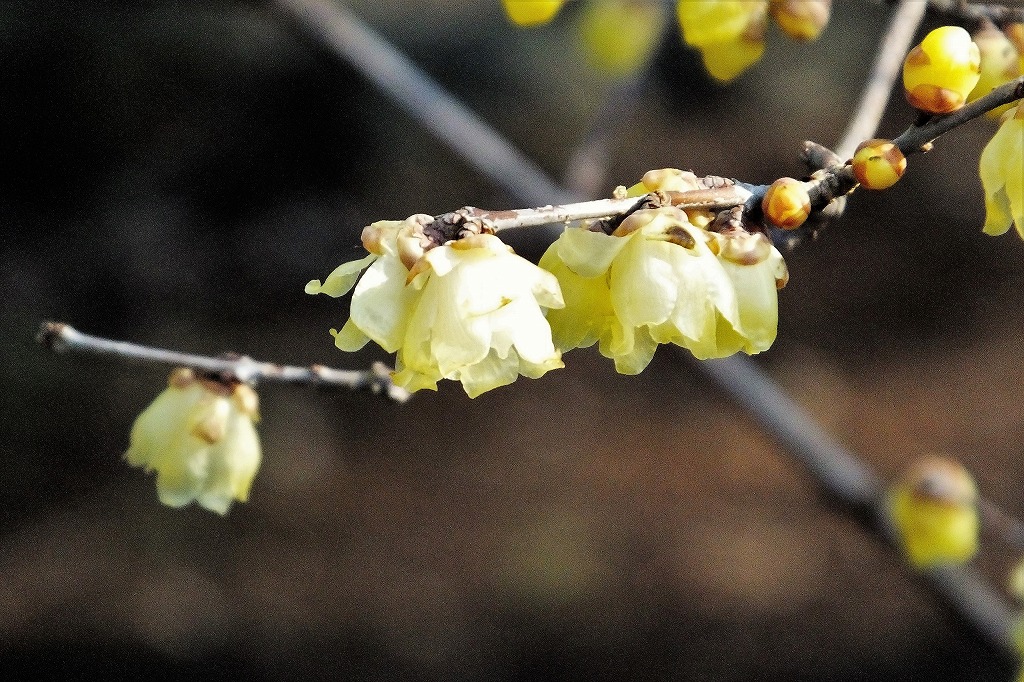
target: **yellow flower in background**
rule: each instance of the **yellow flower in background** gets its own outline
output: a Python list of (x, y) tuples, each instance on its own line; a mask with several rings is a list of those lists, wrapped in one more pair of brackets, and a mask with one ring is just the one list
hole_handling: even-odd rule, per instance
[[(971, 102), (989, 93), (995, 88), (1015, 79), (1021, 75), (1018, 52), (1011, 40), (993, 24), (987, 22), (972, 38), (978, 47), (981, 59), (980, 66), (980, 77), (977, 84), (967, 97), (967, 101)], [(986, 117), (997, 119), (1015, 104), (1010, 103), (985, 113)]]
[(568, 228), (541, 258), (540, 265), (558, 278), (567, 306), (547, 312), (556, 345), (563, 351), (598, 343), (601, 354), (613, 359), (620, 374), (637, 374), (649, 364), (659, 343), (672, 343), (688, 349), (698, 358), (724, 357), (741, 350), (750, 354), (768, 349), (777, 331), (777, 287), (786, 280), (784, 260), (763, 235), (725, 235), (710, 233), (692, 225), (684, 211), (671, 207), (634, 211), (611, 235), (582, 228)]
[(505, 11), (511, 21), (520, 26), (535, 26), (550, 22), (558, 12), (563, 4), (564, 0), (502, 0)]
[(991, 235), (1002, 235), (1014, 224), (1020, 236), (1024, 239), (1024, 102), (1004, 114), (1002, 124), (982, 152), (979, 164), (979, 172), (985, 196), (986, 218), (983, 231)]
[(805, 41), (814, 41), (829, 22), (831, 10), (831, 0), (770, 0), (769, 10), (772, 17), (784, 32), (793, 39)]
[(363, 231), (363, 243), (372, 256), (341, 266), (323, 282), (311, 281), (305, 291), (339, 296), (351, 289), (362, 267), (369, 266), (355, 287), (348, 320), (340, 331), (331, 330), (338, 348), (348, 351), (360, 350), (370, 339), (396, 356), (395, 384), (409, 390), (436, 389), (439, 379), (459, 380), (470, 397), (512, 382), (521, 374), (536, 379), (552, 369), (564, 367), (559, 353), (554, 347), (543, 309), (564, 305), (556, 277), (514, 254), (498, 237), (488, 234), (469, 234), (436, 246), (423, 234), (423, 227), (432, 221), (431, 216), (417, 215), (406, 220), (375, 223)]
[(890, 487), (887, 494), (888, 511), (900, 545), (909, 563), (919, 569), (947, 563), (964, 563), (973, 558), (978, 549), (980, 529), (976, 484), (965, 468), (956, 461), (938, 457), (928, 457), (918, 462), (899, 480)]
[(171, 373), (168, 386), (138, 417), (132, 429), (129, 448), (125, 454), (127, 463), (157, 473), (156, 485), (160, 501), (167, 506), (180, 507), (195, 501), (203, 508), (225, 515), (234, 500), (245, 502), (261, 459), (260, 444), (254, 427), (258, 404), (256, 393), (248, 385), (235, 383), (230, 385), (197, 377), (191, 369), (179, 368)]
[(732, 80), (761, 58), (764, 51), (764, 37), (768, 0), (680, 0), (677, 4), (677, 16), (687, 44), (700, 50), (706, 68), (713, 77), (720, 81)]
[(634, 0), (591, 0), (582, 7), (579, 19), (579, 31), (585, 54), (594, 66), (612, 75), (623, 76), (635, 70), (647, 61), (658, 45), (666, 22), (666, 14), (662, 3), (658, 1), (638, 2)]

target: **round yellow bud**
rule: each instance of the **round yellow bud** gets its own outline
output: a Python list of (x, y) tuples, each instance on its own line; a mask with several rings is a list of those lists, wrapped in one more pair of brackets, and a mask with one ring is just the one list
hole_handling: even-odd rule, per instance
[(906, 158), (898, 147), (887, 140), (881, 139), (873, 139), (863, 142), (858, 146), (852, 161), (853, 171), (859, 183), (867, 189), (878, 190), (887, 189), (896, 183), (904, 173), (907, 165)]
[(510, 20), (518, 25), (526, 27), (540, 25), (550, 22), (558, 12), (565, 0), (502, 0), (506, 13)]
[(795, 229), (805, 222), (811, 211), (811, 204), (809, 195), (804, 183), (793, 178), (784, 177), (775, 181), (768, 189), (762, 201), (762, 209), (767, 220), (776, 226), (785, 229)]
[(961, 108), (979, 80), (981, 58), (979, 49), (964, 28), (952, 26), (944, 26), (931, 31), (908, 55), (903, 66), (903, 80), (907, 100), (917, 109), (933, 114), (948, 114)]
[(771, 0), (769, 10), (774, 20), (787, 35), (796, 40), (810, 41), (815, 40), (827, 24), (830, 18), (831, 0)]

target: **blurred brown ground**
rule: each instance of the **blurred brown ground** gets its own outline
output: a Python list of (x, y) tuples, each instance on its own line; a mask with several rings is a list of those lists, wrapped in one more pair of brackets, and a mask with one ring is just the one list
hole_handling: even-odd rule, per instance
[[(0, 441), (4, 471), (0, 527), (0, 667), (27, 675), (92, 676), (427, 679), (976, 680), (1009, 679), (1013, 666), (979, 641), (900, 565), (898, 559), (822, 498), (805, 472), (689, 366), (664, 351), (640, 378), (620, 377), (593, 351), (574, 352), (566, 369), (469, 400), (453, 385), (398, 407), (371, 397), (268, 386), (261, 391), (265, 461), (249, 502), (222, 519), (200, 510), (160, 508), (150, 479), (120, 462), (132, 420), (166, 380), (161, 368), (47, 355), (30, 338), (42, 318), (63, 319), (90, 333), (201, 352), (235, 350), (268, 359), (359, 368), (381, 354), (340, 355), (325, 331), (345, 319), (343, 303), (304, 296), (302, 285), (353, 256), (361, 226), (373, 220), (472, 205), (510, 208), (516, 201), (480, 179), (367, 84), (279, 15), (257, 4), (219, 2), (0, 4), (0, 108), (7, 176), (0, 191), (3, 381)], [(985, 238), (975, 161), (992, 127), (979, 123), (949, 136), (890, 192), (855, 197), (845, 220), (790, 257), (777, 346), (759, 361), (832, 431), (888, 477), (922, 453), (949, 452), (971, 467), (984, 491), (1013, 514), (1022, 514), (1021, 481), (1024, 246), (1016, 237)], [(804, 138), (833, 144), (857, 95), (885, 19), (882, 6), (843, 1), (820, 44), (796, 45), (773, 31), (762, 63), (727, 89), (710, 84), (675, 37), (666, 43), (643, 99), (622, 121), (607, 189), (656, 167), (675, 166), (757, 182), (801, 173), (796, 154)], [(559, 175), (610, 84), (580, 59), (570, 10), (550, 28), (526, 32), (507, 25), (493, 3), (361, 3), (359, 13), (554, 175)], [(982, 567), (998, 580), (1014, 556), (994, 545), (981, 558)], [(913, 115), (898, 96), (880, 133), (896, 134)]]

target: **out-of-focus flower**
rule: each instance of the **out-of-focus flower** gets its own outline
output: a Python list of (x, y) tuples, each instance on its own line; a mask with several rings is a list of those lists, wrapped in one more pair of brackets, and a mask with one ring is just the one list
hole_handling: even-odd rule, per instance
[(137, 418), (132, 430), (129, 448), (125, 454), (128, 464), (156, 472), (158, 497), (162, 503), (175, 508), (195, 501), (204, 508), (224, 515), (234, 500), (245, 502), (261, 459), (260, 444), (254, 427), (258, 404), (256, 393), (247, 384), (222, 382), (198, 377), (191, 369), (179, 368), (171, 373), (168, 386)]
[(888, 490), (887, 499), (889, 513), (900, 544), (908, 561), (916, 568), (921, 569), (944, 563), (963, 563), (969, 561), (978, 550), (980, 528), (976, 485), (967, 470), (957, 462), (941, 457), (928, 457), (918, 462)]
[(772, 17), (784, 32), (789, 36), (797, 40), (811, 41), (816, 39), (827, 24), (830, 18), (832, 0), (770, 0), (769, 10)]
[(903, 69), (903, 80), (906, 96), (911, 105), (925, 112), (935, 114), (947, 114), (957, 110), (965, 104), (968, 94), (975, 88), (981, 74), (981, 58), (979, 49), (965, 29), (955, 26), (945, 26), (932, 30), (906, 57)]
[(721, 81), (732, 80), (761, 58), (764, 50), (764, 37), (767, 9), (767, 0), (680, 0), (677, 4), (677, 14), (685, 42), (700, 50), (706, 68), (713, 77)]
[(579, 20), (579, 30), (585, 54), (596, 67), (612, 75), (621, 76), (630, 73), (647, 61), (659, 43), (666, 21), (666, 14), (662, 3), (657, 1), (639, 2), (635, 0), (591, 0), (582, 7)]
[(558, 12), (564, 3), (564, 0), (502, 0), (505, 11), (510, 20), (520, 26), (535, 26), (550, 22)]
[(688, 349), (698, 358), (724, 357), (741, 350), (752, 354), (768, 349), (777, 332), (777, 289), (788, 279), (783, 258), (763, 235), (742, 233), (718, 234), (695, 227), (683, 211), (673, 207), (638, 210), (623, 220), (611, 235), (582, 228), (568, 228), (547, 251), (539, 264), (558, 278), (567, 307), (547, 313), (556, 345), (563, 351), (598, 343), (602, 354), (615, 360), (617, 372), (636, 375), (648, 365), (659, 343), (672, 343)]
[(1024, 102), (1004, 114), (1002, 123), (981, 154), (979, 165), (979, 172), (985, 196), (986, 219), (983, 231), (991, 235), (1001, 235), (1015, 223), (1018, 232), (1024, 239)]
[[(973, 41), (977, 44), (981, 58), (980, 77), (976, 85), (966, 100), (970, 102), (988, 94), (991, 90), (1019, 77), (1021, 73), (1019, 55), (1012, 41), (992, 23), (988, 22), (973, 36)], [(986, 113), (987, 117), (997, 119), (1015, 104), (1009, 103)]]
[(468, 232), (439, 245), (423, 232), (433, 217), (419, 214), (404, 221), (382, 221), (365, 228), (361, 240), (371, 255), (361, 260), (339, 266), (322, 284), (317, 279), (306, 285), (306, 292), (342, 296), (356, 283), (348, 320), (340, 331), (330, 330), (340, 350), (355, 351), (371, 339), (389, 352), (397, 352), (394, 383), (409, 390), (434, 389), (440, 379), (459, 380), (470, 397), (512, 382), (521, 374), (534, 379), (563, 366), (559, 352), (555, 350), (543, 309), (564, 305), (556, 278), (520, 257), (494, 235)]

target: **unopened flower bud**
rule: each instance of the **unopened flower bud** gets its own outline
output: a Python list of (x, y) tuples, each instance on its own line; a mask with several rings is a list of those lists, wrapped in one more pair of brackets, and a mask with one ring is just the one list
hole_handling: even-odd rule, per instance
[(510, 20), (520, 26), (526, 27), (540, 25), (550, 22), (558, 12), (563, 4), (564, 0), (503, 0), (505, 11)]
[(903, 81), (907, 99), (915, 107), (930, 114), (948, 114), (961, 108), (979, 80), (981, 58), (979, 49), (964, 28), (945, 25), (930, 32), (921, 43), (908, 54), (903, 66)]
[(785, 229), (795, 229), (805, 222), (811, 211), (811, 204), (809, 195), (804, 183), (793, 178), (785, 177), (777, 180), (769, 187), (762, 201), (762, 209), (767, 220), (776, 226)]
[(830, 18), (831, 0), (771, 0), (769, 11), (776, 22), (785, 33), (795, 40), (814, 41), (827, 24)]
[(888, 140), (880, 139), (873, 139), (863, 142), (858, 146), (852, 161), (852, 168), (858, 182), (867, 189), (878, 190), (887, 189), (896, 183), (904, 174), (907, 164), (905, 156), (898, 147)]

